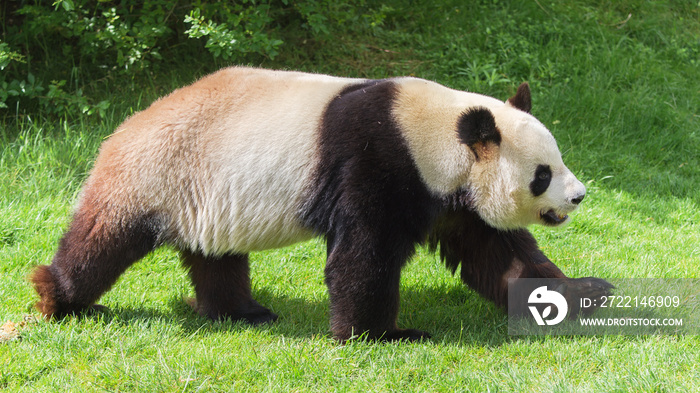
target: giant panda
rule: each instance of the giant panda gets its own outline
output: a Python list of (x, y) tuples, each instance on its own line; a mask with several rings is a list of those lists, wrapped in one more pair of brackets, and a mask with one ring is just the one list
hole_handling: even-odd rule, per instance
[(560, 226), (585, 197), (585, 187), (564, 164), (553, 135), (531, 114), (530, 87), (524, 82), (506, 102), (478, 94), (453, 90), (431, 81), (410, 77), (375, 80), (343, 78), (296, 72), (234, 67), (223, 69), (154, 102), (150, 107), (130, 117), (105, 141), (82, 191), (71, 223), (50, 265), (37, 267), (31, 278), (40, 297), (36, 307), (47, 317), (61, 317), (102, 306), (94, 304), (129, 266), (157, 247), (168, 243), (179, 250), (197, 295), (191, 304), (198, 313), (213, 319), (229, 318), (257, 324), (276, 320), (277, 316), (251, 298), (248, 253), (288, 245), (322, 235), (328, 244), (325, 278), (329, 293), (332, 335), (342, 342), (358, 335), (379, 340), (416, 340), (429, 337), (428, 332), (397, 327), (400, 273), (417, 245), (426, 244), (438, 253), (454, 273), (461, 263), (461, 280), (499, 306), (507, 307), (508, 280), (527, 277), (560, 279), (570, 297), (605, 295), (611, 285), (597, 278), (568, 279), (539, 249), (526, 225)]

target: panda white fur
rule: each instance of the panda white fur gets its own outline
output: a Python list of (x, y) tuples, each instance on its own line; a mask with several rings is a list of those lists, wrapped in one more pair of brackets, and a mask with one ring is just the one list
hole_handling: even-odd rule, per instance
[(250, 291), (248, 252), (285, 246), (320, 234), (327, 238), (328, 256), (326, 275), (331, 305), (331, 331), (341, 341), (363, 332), (370, 338), (413, 340), (428, 336), (424, 331), (397, 328), (399, 272), (420, 242), (439, 250), (451, 271), (461, 264), (463, 281), (500, 306), (505, 306), (508, 277), (551, 277), (566, 281), (573, 297), (583, 291), (604, 294), (610, 285), (600, 279), (569, 279), (541, 253), (525, 226), (530, 224), (561, 225), (583, 199), (586, 187), (565, 167), (553, 136), (530, 113), (530, 88), (524, 83), (507, 102), (477, 94), (458, 91), (416, 77), (373, 80), (340, 78), (323, 75), (237, 67), (221, 70), (167, 96), (126, 120), (106, 141), (85, 184), (71, 226), (62, 239), (51, 265), (38, 267), (32, 278), (41, 299), (37, 307), (47, 316), (59, 317), (94, 307), (94, 303), (132, 263), (165, 242), (179, 248), (196, 290), (195, 310), (207, 317), (241, 319), (254, 323), (273, 321), (277, 316), (253, 300)]

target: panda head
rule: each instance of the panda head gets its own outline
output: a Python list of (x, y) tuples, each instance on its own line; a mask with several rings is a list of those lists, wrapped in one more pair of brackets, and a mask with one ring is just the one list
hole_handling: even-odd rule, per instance
[(549, 226), (559, 226), (569, 221), (568, 214), (576, 209), (585, 196), (585, 187), (564, 164), (555, 140), (549, 131), (536, 119), (530, 115), (531, 103), (529, 86), (525, 83), (519, 87), (515, 96), (510, 98), (504, 105), (496, 107), (473, 107), (462, 113), (458, 122), (458, 133), (460, 141), (467, 146), (473, 155), (468, 187), (471, 193), (475, 210), (491, 226), (504, 230), (521, 228), (531, 224), (541, 224)]

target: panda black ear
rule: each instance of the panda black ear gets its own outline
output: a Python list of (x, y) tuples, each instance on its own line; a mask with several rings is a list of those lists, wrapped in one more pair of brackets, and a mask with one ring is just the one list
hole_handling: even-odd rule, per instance
[(487, 109), (483, 107), (476, 107), (468, 110), (461, 115), (458, 121), (458, 134), (461, 142), (467, 145), (474, 153), (477, 161), (490, 155), (494, 148), (500, 145), (501, 140), (501, 136), (500, 132), (496, 126), (493, 114)]
[(508, 99), (508, 103), (515, 108), (530, 114), (532, 105), (531, 102), (531, 95), (529, 85), (527, 82), (523, 82), (518, 88), (516, 94), (512, 97)]

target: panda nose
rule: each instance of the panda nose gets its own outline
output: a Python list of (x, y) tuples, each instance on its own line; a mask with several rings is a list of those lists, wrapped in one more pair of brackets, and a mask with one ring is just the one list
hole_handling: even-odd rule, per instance
[(585, 197), (585, 194), (582, 194), (576, 197), (571, 200), (572, 203), (577, 205), (581, 203)]

